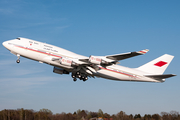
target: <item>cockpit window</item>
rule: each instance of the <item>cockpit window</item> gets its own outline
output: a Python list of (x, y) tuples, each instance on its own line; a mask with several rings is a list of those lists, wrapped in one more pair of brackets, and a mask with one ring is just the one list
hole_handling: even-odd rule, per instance
[(15, 38), (19, 40), (21, 39), (19, 38)]

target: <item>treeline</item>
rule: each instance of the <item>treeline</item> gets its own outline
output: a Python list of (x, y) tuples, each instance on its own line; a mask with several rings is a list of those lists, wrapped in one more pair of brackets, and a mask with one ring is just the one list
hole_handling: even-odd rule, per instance
[(121, 111), (116, 114), (111, 115), (107, 113), (103, 113), (103, 112), (100, 108), (98, 112), (90, 112), (86, 110), (78, 110), (73, 113), (61, 113), (53, 114), (50, 110), (46, 109), (41, 109), (38, 111), (24, 109), (22, 108), (23, 109), (11, 110), (4, 110), (0, 111), (0, 120), (180, 120), (180, 116), (179, 112), (175, 111), (171, 111), (170, 113), (165, 112), (161, 112), (161, 115), (157, 114), (149, 115), (151, 114), (146, 114), (143, 116), (139, 115), (141, 114), (136, 114), (133, 116), (132, 114), (128, 115), (125, 112)]

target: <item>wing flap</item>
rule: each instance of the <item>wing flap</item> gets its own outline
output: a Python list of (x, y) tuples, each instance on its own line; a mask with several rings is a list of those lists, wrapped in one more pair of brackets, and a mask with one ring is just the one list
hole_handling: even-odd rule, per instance
[(131, 52), (120, 54), (111, 55), (105, 56), (106, 58), (111, 59), (117, 61), (125, 59), (136, 56), (145, 54), (146, 53), (150, 50), (146, 49), (144, 50), (143, 50), (135, 52)]
[(165, 79), (170, 77), (177, 76), (174, 74), (166, 74), (162, 75), (144, 75), (147, 77), (154, 78), (152, 79), (160, 80)]

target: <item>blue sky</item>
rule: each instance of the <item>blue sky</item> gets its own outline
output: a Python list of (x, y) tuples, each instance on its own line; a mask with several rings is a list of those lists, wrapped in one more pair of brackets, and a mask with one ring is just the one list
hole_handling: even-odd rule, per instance
[(35, 40), (52, 44), (69, 50), (79, 54), (87, 56), (94, 55), (107, 55), (141, 50), (144, 49), (151, 49), (146, 55), (136, 57), (120, 61), (121, 65), (134, 68), (146, 63), (164, 54), (170, 54), (176, 56), (165, 72), (166, 74), (171, 73), (177, 74), (178, 76), (168, 79), (163, 83), (152, 83), (130, 82), (113, 81), (100, 78), (92, 78), (85, 82), (81, 81), (73, 82), (71, 75), (60, 75), (52, 72), (53, 67), (48, 65), (39, 63), (25, 58), (21, 58), (21, 64), (16, 64), (17, 57), (12, 54), (1, 45), (0, 50), (0, 110), (7, 109), (15, 109), (19, 108), (39, 110), (45, 107), (54, 113), (69, 112), (73, 113), (75, 110), (82, 109), (95, 112), (101, 109), (106, 113), (115, 114), (122, 110), (128, 114), (152, 114), (156, 113), (160, 114), (161, 111), (169, 112), (173, 110), (180, 112), (180, 81), (179, 70), (180, 66), (179, 62), (180, 58), (179, 54), (180, 36), (180, 1), (176, 0), (172, 1), (160, 0), (159, 1), (153, 0), (149, 1), (137, 0), (139, 1), (129, 0), (124, 1), (116, 0), (112, 1), (106, 0), (85, 0), (75, 0), (62, 1), (54, 0), (50, 1), (44, 0), (39, 1), (19, 0), (0, 0), (0, 42), (20, 37), (30, 38)]

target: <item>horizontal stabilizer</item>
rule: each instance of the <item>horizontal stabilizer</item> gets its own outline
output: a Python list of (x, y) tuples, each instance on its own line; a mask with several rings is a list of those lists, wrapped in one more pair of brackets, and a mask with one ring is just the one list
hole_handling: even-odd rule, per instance
[(147, 77), (154, 78), (152, 79), (160, 80), (165, 79), (170, 77), (177, 76), (174, 74), (166, 74), (162, 75), (144, 75)]

